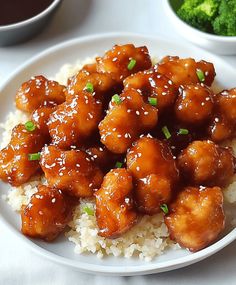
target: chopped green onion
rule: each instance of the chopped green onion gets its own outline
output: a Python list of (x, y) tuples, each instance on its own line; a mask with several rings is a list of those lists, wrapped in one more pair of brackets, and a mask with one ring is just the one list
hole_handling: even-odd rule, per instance
[(197, 75), (200, 82), (204, 82), (205, 81), (205, 77), (204, 73), (201, 69), (197, 69), (196, 72)]
[(25, 129), (30, 132), (34, 131), (36, 129), (36, 125), (31, 121), (27, 121), (25, 124)]
[(169, 210), (167, 204), (162, 204), (160, 207), (160, 209), (165, 213), (163, 214), (168, 214), (169, 212)]
[(94, 210), (91, 208), (87, 206), (86, 206), (83, 208), (83, 212), (89, 214), (87, 215), (93, 216), (94, 214)]
[(87, 92), (92, 93), (94, 92), (94, 88), (92, 83), (89, 82), (87, 83), (85, 88)]
[(122, 101), (122, 100), (118, 94), (116, 94), (112, 96), (112, 102), (115, 102), (118, 106)]
[(172, 136), (171, 135), (167, 127), (168, 126), (164, 126), (162, 129), (163, 134), (165, 135), (166, 139), (168, 139)]
[(189, 134), (189, 133), (188, 129), (180, 128), (178, 132), (178, 134), (182, 135), (186, 135)]
[(132, 70), (135, 66), (136, 64), (136, 60), (135, 59), (131, 59), (127, 66), (128, 70)]
[(121, 168), (123, 164), (122, 162), (116, 162), (115, 167), (117, 168)]
[(33, 153), (28, 155), (28, 159), (31, 161), (35, 161), (40, 159), (40, 153)]
[(150, 105), (155, 106), (157, 106), (157, 98), (148, 97), (148, 101)]

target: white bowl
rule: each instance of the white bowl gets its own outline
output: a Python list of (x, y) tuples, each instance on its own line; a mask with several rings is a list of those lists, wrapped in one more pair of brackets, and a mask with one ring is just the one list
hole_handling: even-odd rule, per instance
[[(178, 55), (181, 57), (192, 57), (198, 59), (204, 59), (214, 62), (217, 73), (221, 75), (217, 77), (217, 83), (224, 88), (231, 88), (235, 85), (236, 72), (233, 68), (218, 57), (203, 50), (194, 47), (187, 44), (183, 45), (178, 43), (167, 41), (160, 38), (130, 34), (107, 34), (103, 35), (90, 36), (72, 40), (55, 46), (39, 54), (27, 62), (12, 74), (5, 84), (0, 89), (0, 122), (4, 121), (6, 116), (9, 111), (14, 110), (14, 100), (16, 89), (32, 75), (42, 74), (49, 78), (56, 74), (61, 66), (67, 63), (75, 63), (78, 59), (80, 60), (104, 53), (104, 51), (109, 49), (115, 44), (133, 43), (136, 45), (147, 45), (151, 55), (160, 58), (166, 55)], [(146, 262), (135, 258), (127, 259), (120, 257), (108, 257), (101, 260), (97, 258), (95, 254), (74, 254), (74, 244), (70, 242), (62, 235), (55, 242), (48, 243), (38, 240), (29, 239), (20, 233), (20, 218), (19, 214), (15, 213), (5, 201), (0, 198), (0, 227), (6, 227), (22, 242), (38, 254), (53, 261), (87, 273), (126, 276), (156, 273), (167, 271), (186, 266), (201, 260), (215, 253), (236, 239), (236, 230), (231, 227), (227, 227), (220, 239), (208, 247), (196, 253), (191, 253), (185, 249), (168, 250), (161, 256), (156, 258), (150, 262)], [(0, 182), (1, 195), (8, 193), (10, 186)], [(2, 132), (0, 132), (0, 139), (1, 141)]]
[(203, 32), (189, 25), (179, 18), (175, 11), (174, 7), (174, 3), (184, 2), (180, 0), (179, 1), (173, 0), (164, 0), (165, 11), (172, 22), (174, 26), (178, 33), (191, 42), (203, 48), (215, 53), (223, 55), (236, 55), (236, 36), (221, 36)]
[(7, 25), (0, 25), (0, 46), (4, 46), (11, 45), (27, 40), (35, 34), (39, 32), (46, 26), (54, 12), (55, 12), (57, 7), (58, 7), (62, 0), (54, 0), (48, 7), (38, 14), (30, 18), (23, 21)]

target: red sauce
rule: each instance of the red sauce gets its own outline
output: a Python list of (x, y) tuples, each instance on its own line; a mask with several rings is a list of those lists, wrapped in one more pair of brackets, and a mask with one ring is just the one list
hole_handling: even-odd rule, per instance
[(7, 25), (15, 23), (26, 20), (38, 14), (47, 8), (54, 0), (35, 0), (37, 1), (29, 0), (0, 0), (0, 25)]

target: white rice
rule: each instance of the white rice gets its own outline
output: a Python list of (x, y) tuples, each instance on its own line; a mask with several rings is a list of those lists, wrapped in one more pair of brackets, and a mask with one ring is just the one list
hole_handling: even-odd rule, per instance
[[(162, 254), (164, 250), (170, 247), (175, 248), (179, 246), (169, 239), (167, 228), (164, 223), (163, 214), (157, 214), (153, 216), (146, 216), (142, 217), (138, 224), (120, 237), (116, 239), (108, 239), (98, 236), (98, 229), (95, 216), (89, 215), (82, 210), (86, 206), (94, 210), (95, 205), (93, 200), (81, 200), (80, 204), (74, 211), (73, 219), (69, 224), (70, 230), (66, 233), (66, 237), (75, 244), (75, 252), (79, 254), (86, 253), (91, 253), (96, 254), (98, 258), (102, 258), (104, 255), (123, 256), (127, 259), (136, 256), (147, 261), (149, 261)], [(4, 197), (14, 211), (20, 211), (22, 205), (28, 204), (30, 198), (37, 190), (37, 185), (41, 183), (46, 184), (45, 178), (43, 177), (35, 177), (29, 182), (19, 187), (12, 187), (8, 195)], [(4, 124), (0, 124), (0, 127), (4, 129), (1, 147), (2, 149), (10, 140), (11, 131), (14, 126), (29, 119), (26, 114), (18, 110), (8, 115)], [(67, 64), (63, 66), (53, 79), (63, 84), (67, 84), (67, 78), (75, 74), (85, 64), (92, 63), (93, 59), (89, 58), (84, 61), (73, 64)], [(228, 202), (232, 203), (236, 203), (236, 175), (233, 181), (224, 191), (225, 197)], [(236, 139), (231, 144), (236, 154)]]

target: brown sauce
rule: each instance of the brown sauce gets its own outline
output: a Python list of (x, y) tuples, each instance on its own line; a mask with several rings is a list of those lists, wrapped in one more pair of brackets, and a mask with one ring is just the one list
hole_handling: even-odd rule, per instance
[(3, 25), (7, 25), (23, 21), (33, 17), (34, 16), (38, 14), (47, 8), (54, 0), (39, 0), (35, 1), (29, 0), (0, 0), (0, 26)]

